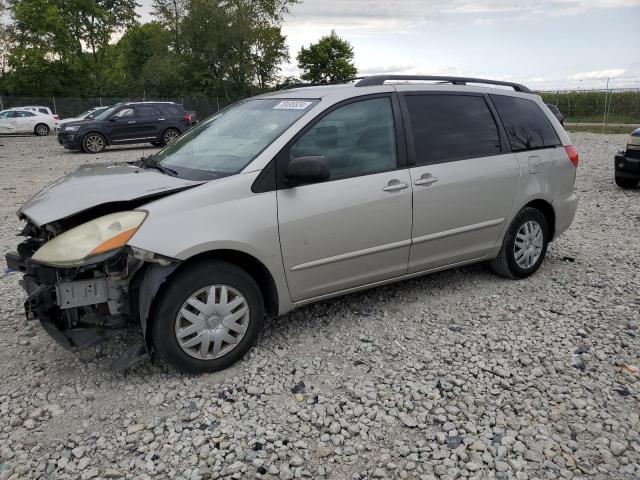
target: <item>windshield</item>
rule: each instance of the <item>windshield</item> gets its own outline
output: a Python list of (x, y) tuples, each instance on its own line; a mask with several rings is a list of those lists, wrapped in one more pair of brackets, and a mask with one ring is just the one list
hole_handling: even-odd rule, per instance
[(102, 112), (107, 109), (107, 107), (103, 107), (103, 108), (92, 109), (85, 112), (79, 115), (79, 118), (94, 118)]
[(247, 165), (315, 104), (317, 100), (254, 99), (237, 104), (212, 116), (156, 154), (153, 159), (159, 164), (175, 170), (180, 177), (197, 180), (206, 180), (239, 172)]
[(102, 112), (99, 114), (94, 116), (93, 118), (99, 120), (104, 120), (108, 119), (111, 115), (118, 107), (117, 105), (106, 109)]

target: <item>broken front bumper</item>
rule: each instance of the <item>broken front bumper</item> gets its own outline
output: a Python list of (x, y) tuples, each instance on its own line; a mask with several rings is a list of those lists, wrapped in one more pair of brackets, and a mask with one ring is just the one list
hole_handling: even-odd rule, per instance
[(46, 332), (63, 347), (71, 351), (75, 351), (96, 345), (128, 328), (143, 330), (139, 340), (128, 349), (112, 365), (112, 369), (121, 370), (146, 357), (148, 353), (148, 344), (146, 340), (147, 323), (156, 294), (169, 275), (180, 265), (179, 261), (140, 250), (136, 251), (127, 247), (92, 258), (91, 264), (70, 268), (61, 268), (44, 265), (31, 260), (32, 255), (42, 242), (32, 238), (18, 245), (18, 252), (10, 252), (5, 256), (8, 269), (24, 273), (21, 283), (28, 297), (24, 305), (27, 320), (39, 320)]
[[(28, 296), (24, 304), (25, 314), (28, 320), (38, 319), (45, 331), (63, 347), (73, 351), (93, 346), (116, 334), (127, 325), (131, 312), (129, 306), (129, 281), (120, 277), (111, 278), (105, 263), (79, 269), (57, 269), (32, 262), (29, 255), (24, 255), (24, 248), (22, 253), (10, 252), (5, 256), (8, 269), (25, 273), (20, 283)], [(118, 260), (122, 265), (122, 260), (112, 259), (111, 264), (116, 266)]]

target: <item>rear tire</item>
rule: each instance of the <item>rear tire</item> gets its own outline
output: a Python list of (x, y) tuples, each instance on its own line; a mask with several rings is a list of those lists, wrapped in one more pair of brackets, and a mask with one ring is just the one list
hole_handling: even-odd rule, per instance
[(493, 259), (490, 263), (492, 270), (497, 274), (510, 279), (520, 279), (529, 277), (537, 271), (545, 258), (549, 239), (549, 228), (545, 217), (540, 211), (534, 208), (526, 207), (515, 216), (504, 238), (502, 247), (497, 258)]
[(89, 133), (83, 138), (82, 143), (82, 150), (86, 153), (96, 154), (102, 152), (106, 147), (106, 140), (101, 134), (97, 133)]
[(619, 188), (628, 189), (634, 188), (638, 186), (639, 180), (632, 179), (615, 176), (615, 182)]
[(156, 352), (161, 359), (182, 371), (192, 373), (214, 372), (227, 368), (242, 358), (256, 342), (263, 325), (265, 312), (262, 294), (254, 279), (245, 271), (232, 264), (215, 260), (187, 265), (176, 274), (159, 293), (151, 325), (151, 340)]
[(162, 137), (162, 145), (166, 145), (174, 141), (180, 136), (180, 132), (176, 129), (172, 128), (169, 128), (163, 132)]
[(50, 129), (48, 125), (41, 123), (35, 125), (34, 130), (34, 134), (37, 136), (46, 136), (50, 133)]

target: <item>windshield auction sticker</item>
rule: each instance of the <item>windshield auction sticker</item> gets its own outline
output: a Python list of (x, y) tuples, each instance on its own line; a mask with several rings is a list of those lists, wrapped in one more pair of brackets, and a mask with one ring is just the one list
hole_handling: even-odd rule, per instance
[(303, 110), (310, 106), (314, 102), (302, 101), (282, 101), (273, 107), (273, 109), (282, 110)]

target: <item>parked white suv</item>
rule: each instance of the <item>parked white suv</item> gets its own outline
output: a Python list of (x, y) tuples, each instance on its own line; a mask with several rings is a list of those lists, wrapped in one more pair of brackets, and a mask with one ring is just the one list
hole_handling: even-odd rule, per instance
[(45, 136), (55, 129), (55, 123), (50, 116), (38, 112), (26, 110), (13, 109), (0, 111), (0, 134), (18, 134), (31, 133), (40, 136)]
[(87, 165), (37, 194), (19, 210), (27, 239), (7, 259), (9, 267), (24, 271), (27, 316), (38, 318), (48, 333), (70, 350), (92, 345), (129, 324), (141, 324), (144, 340), (121, 359), (119, 366), (127, 365), (150, 350), (180, 369), (193, 372), (221, 370), (241, 358), (256, 341), (266, 315), (281, 315), (303, 305), (444, 269), (489, 260), (494, 271), (511, 279), (531, 276), (543, 262), (548, 244), (570, 226), (578, 204), (573, 189), (578, 158), (564, 129), (538, 96), (519, 84), (452, 77), (373, 76), (349, 84), (289, 89), (251, 98), (214, 115), (152, 157), (134, 164)]
[(14, 110), (29, 111), (49, 116), (52, 120), (54, 125), (54, 129), (58, 129), (60, 124), (60, 119), (59, 115), (55, 114), (49, 107), (41, 106), (26, 106), (22, 107), (14, 107), (9, 110)]

